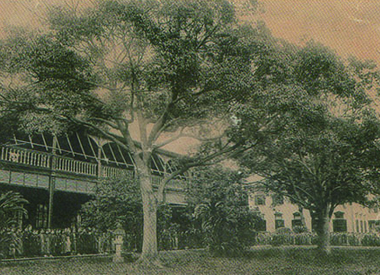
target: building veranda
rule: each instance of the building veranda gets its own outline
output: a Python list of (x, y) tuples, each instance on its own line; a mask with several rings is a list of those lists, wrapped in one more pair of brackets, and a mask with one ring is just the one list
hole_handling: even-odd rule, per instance
[[(93, 198), (98, 180), (126, 177), (134, 178), (134, 165), (133, 160), (129, 153), (114, 143), (81, 133), (76, 132), (70, 135), (54, 136), (48, 134), (24, 135), (15, 135), (1, 145), (0, 164), (0, 192), (13, 191), (19, 192), (29, 203), (24, 206), (28, 211), (28, 218), (19, 218), (19, 227), (31, 226), (38, 229), (80, 227), (80, 217), (79, 212), (81, 205)], [(162, 150), (159, 155), (152, 157), (151, 164), (153, 180), (159, 182), (168, 170), (173, 170), (170, 159), (176, 156), (176, 154)], [(165, 202), (175, 207), (184, 205), (184, 194), (185, 180), (183, 179), (173, 180), (168, 184), (165, 193)]]

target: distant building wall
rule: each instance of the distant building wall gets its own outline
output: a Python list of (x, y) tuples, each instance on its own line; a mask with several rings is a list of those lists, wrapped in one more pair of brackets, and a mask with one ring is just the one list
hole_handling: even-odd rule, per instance
[[(250, 209), (260, 212), (265, 222), (265, 227), (260, 228), (262, 231), (275, 232), (277, 228), (283, 227), (292, 228), (295, 226), (300, 224), (302, 216), (299, 213), (299, 206), (292, 204), (285, 198), (283, 201), (274, 195), (269, 195), (261, 192), (250, 193), (249, 200)], [(330, 222), (330, 232), (355, 232), (364, 233), (373, 230), (376, 225), (380, 225), (380, 215), (378, 209), (371, 209), (355, 203), (337, 206), (335, 210)], [(312, 229), (312, 219), (308, 210), (303, 209), (303, 217), (305, 226), (306, 226), (310, 232)]]

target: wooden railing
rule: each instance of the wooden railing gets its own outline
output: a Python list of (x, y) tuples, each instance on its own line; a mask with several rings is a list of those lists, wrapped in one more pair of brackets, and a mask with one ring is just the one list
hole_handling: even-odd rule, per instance
[(128, 174), (130, 174), (134, 173), (130, 170), (119, 168), (107, 166), (102, 166), (101, 169), (101, 177), (108, 178), (113, 178), (122, 177)]
[(48, 154), (35, 151), (27, 150), (17, 148), (2, 147), (1, 150), (1, 160), (9, 162), (27, 165), (45, 168), (50, 168), (50, 163), (51, 155)]
[(98, 171), (98, 166), (96, 163), (92, 163), (75, 160), (68, 158), (59, 156), (55, 156), (53, 160), (53, 170), (66, 172), (79, 174), (91, 176), (95, 176), (96, 178)]
[[(1, 149), (0, 161), (25, 165), (35, 167), (45, 168), (54, 171), (58, 171), (88, 176), (107, 178), (123, 177), (128, 174), (133, 175), (133, 170), (114, 167), (106, 166), (101, 166), (100, 172), (96, 163), (84, 162), (61, 156), (27, 149), (2, 146)], [(152, 175), (152, 180), (154, 185), (158, 185), (162, 181), (162, 176)], [(180, 188), (182, 180), (174, 180), (167, 185), (176, 188)]]

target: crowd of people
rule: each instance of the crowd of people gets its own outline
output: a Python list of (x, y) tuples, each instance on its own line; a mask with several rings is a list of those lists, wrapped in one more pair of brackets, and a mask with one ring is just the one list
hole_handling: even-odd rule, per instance
[(101, 232), (93, 228), (42, 229), (34, 229), (28, 225), (25, 229), (11, 228), (4, 229), (0, 232), (1, 252), (3, 258), (26, 257), (47, 257), (52, 256), (75, 255), (92, 254), (113, 253), (115, 249), (114, 246), (114, 233), (111, 231), (105, 232)]

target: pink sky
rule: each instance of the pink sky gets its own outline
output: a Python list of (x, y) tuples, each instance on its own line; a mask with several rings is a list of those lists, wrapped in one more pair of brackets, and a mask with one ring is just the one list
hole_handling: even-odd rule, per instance
[[(342, 56), (355, 55), (361, 58), (366, 58), (373, 59), (380, 62), (380, 1), (376, 0), (260, 0), (261, 4), (263, 8), (264, 12), (254, 18), (263, 19), (276, 37), (280, 37), (295, 43), (301, 43), (306, 40), (313, 39), (333, 48)], [(79, 2), (82, 7), (94, 1), (92, 0), (12, 0), (0, 0), (0, 35), (4, 35), (4, 27), (8, 25), (20, 25), (30, 27), (40, 25), (40, 21), (48, 6), (53, 4), (74, 3)]]

